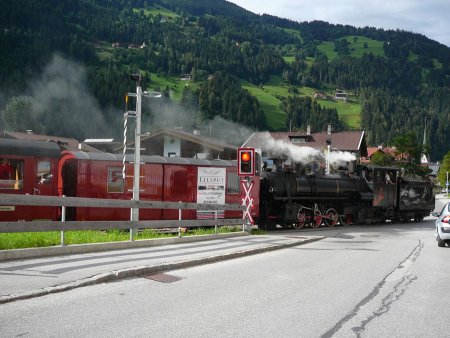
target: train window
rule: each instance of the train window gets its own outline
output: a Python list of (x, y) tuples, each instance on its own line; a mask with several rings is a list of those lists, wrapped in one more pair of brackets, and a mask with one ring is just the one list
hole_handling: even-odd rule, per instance
[(227, 189), (226, 193), (229, 194), (238, 194), (240, 189), (240, 183), (239, 176), (234, 172), (228, 172), (227, 175)]
[(110, 193), (123, 193), (124, 191), (124, 181), (122, 173), (122, 168), (120, 167), (108, 167), (108, 171), (107, 192)]
[(17, 190), (22, 189), (23, 185), (23, 160), (10, 159), (6, 158), (0, 158), (0, 189), (12, 189)]
[(51, 170), (51, 165), (50, 161), (38, 161), (37, 172), (36, 182), (39, 184), (50, 184), (51, 182), (52, 177)]

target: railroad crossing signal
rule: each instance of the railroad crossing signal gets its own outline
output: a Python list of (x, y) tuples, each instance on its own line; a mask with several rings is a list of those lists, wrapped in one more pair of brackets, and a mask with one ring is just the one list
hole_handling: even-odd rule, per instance
[(238, 163), (238, 175), (241, 176), (254, 176), (255, 174), (255, 149), (251, 148), (238, 148), (238, 157), (237, 155)]
[(245, 196), (242, 200), (242, 205), (246, 207), (246, 208), (243, 213), (243, 219), (246, 224), (247, 222), (247, 225), (254, 224), (254, 221), (252, 216), (251, 215), (251, 210), (254, 204), (254, 200), (251, 196), (251, 192), (254, 184), (254, 182), (249, 180), (250, 179), (243, 179), (243, 181), (241, 181), (241, 184), (245, 194)]

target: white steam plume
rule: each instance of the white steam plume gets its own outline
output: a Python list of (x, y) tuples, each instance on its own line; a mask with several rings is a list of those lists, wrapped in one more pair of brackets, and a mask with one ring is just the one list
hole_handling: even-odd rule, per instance
[(290, 159), (294, 162), (305, 164), (313, 161), (322, 157), (320, 150), (310, 147), (305, 146), (300, 147), (282, 140), (276, 140), (271, 137), (270, 133), (266, 132), (261, 134), (261, 144), (262, 150), (269, 152), (272, 156), (281, 157), (286, 157)]
[(326, 154), (325, 157), (331, 165), (335, 166), (336, 165), (343, 165), (347, 162), (355, 161), (357, 157), (353, 154), (349, 152), (335, 151), (333, 151), (329, 153), (331, 154)]
[(327, 160), (330, 164), (332, 166), (346, 165), (346, 162), (350, 162), (356, 160), (356, 156), (350, 152), (332, 151), (329, 155), (326, 150), (322, 150), (306, 146), (298, 146), (283, 140), (277, 140), (272, 137), (269, 132), (260, 134), (258, 139), (261, 146), (262, 150), (267, 151), (272, 157), (287, 158), (294, 162), (305, 164), (315, 161), (323, 161)]

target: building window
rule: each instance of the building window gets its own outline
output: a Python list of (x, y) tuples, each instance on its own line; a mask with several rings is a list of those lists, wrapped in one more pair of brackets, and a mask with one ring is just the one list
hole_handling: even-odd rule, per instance
[(291, 143), (306, 143), (308, 142), (308, 138), (306, 137), (294, 137), (292, 138), (291, 139)]
[(12, 189), (17, 190), (22, 189), (23, 185), (23, 160), (12, 159), (6, 158), (0, 158), (0, 189)]

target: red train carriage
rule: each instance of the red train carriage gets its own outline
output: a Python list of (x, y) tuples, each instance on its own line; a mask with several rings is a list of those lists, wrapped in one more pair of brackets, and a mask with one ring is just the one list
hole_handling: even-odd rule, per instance
[[(80, 151), (62, 151), (55, 142), (43, 142), (0, 139), (0, 181), (0, 193), (80, 197), (132, 200), (133, 176), (132, 156), (127, 156), (126, 173), (127, 178), (123, 180), (122, 169), (122, 155), (103, 153), (88, 153)], [(244, 196), (244, 192), (237, 172), (236, 161), (187, 159), (182, 157), (166, 158), (158, 156), (142, 156), (140, 191), (140, 200), (178, 202), (228, 204), (241, 204)], [(59, 220), (60, 208), (54, 207), (0, 205), (0, 221), (27, 221), (43, 219)], [(67, 208), (66, 220), (130, 220), (130, 209), (104, 208)], [(140, 209), (141, 220), (178, 219), (178, 210), (170, 209)], [(208, 211), (182, 210), (182, 219), (201, 219), (215, 217), (214, 212)], [(252, 216), (256, 217), (259, 211), (259, 177), (255, 175), (252, 195), (253, 201)], [(241, 218), (242, 211), (218, 211), (218, 218)]]
[[(58, 162), (60, 157), (61, 151), (59, 147), (55, 142), (26, 141), (22, 140), (0, 139), (0, 193), (7, 194), (19, 194), (42, 195), (57, 196), (57, 178)], [(49, 219), (56, 220), (58, 213), (57, 208), (53, 207), (18, 206), (0, 205), (0, 221), (28, 221), (44, 219)]]
[[(60, 177), (58, 190), (61, 195), (76, 197), (129, 200), (132, 198), (132, 179), (122, 179), (122, 156), (117, 154), (76, 152), (64, 151), (60, 161)], [(141, 200), (147, 200), (162, 201), (162, 189), (161, 185), (164, 159), (155, 159), (153, 163), (141, 166)], [(78, 207), (80, 208), (67, 208), (66, 220), (130, 220), (130, 209)], [(140, 214), (142, 219), (160, 219), (162, 210), (154, 209), (143, 209)], [(127, 165), (127, 175), (131, 175), (133, 171), (132, 165)]]
[[(239, 178), (237, 174), (236, 161), (191, 159), (175, 157), (171, 158), (156, 156), (142, 156), (140, 190), (140, 200), (175, 202), (230, 204), (241, 204), (243, 196)], [(60, 169), (59, 192), (64, 195), (71, 196), (111, 199), (132, 199), (133, 169), (133, 164), (126, 164), (126, 179), (122, 178), (122, 155), (115, 154), (75, 152), (64, 151), (59, 165)], [(130, 209), (88, 208), (68, 208), (67, 215), (67, 220), (130, 220)], [(141, 209), (140, 214), (140, 220), (165, 219), (179, 219), (178, 210), (170, 209)], [(182, 210), (182, 219), (198, 219), (214, 217), (214, 213), (191, 210)], [(218, 213), (218, 217), (233, 218), (238, 218), (242, 216), (242, 211), (227, 211)], [(259, 179), (253, 191), (255, 203), (253, 212), (256, 216), (258, 209)], [(128, 156), (127, 161), (132, 161), (132, 157)]]

